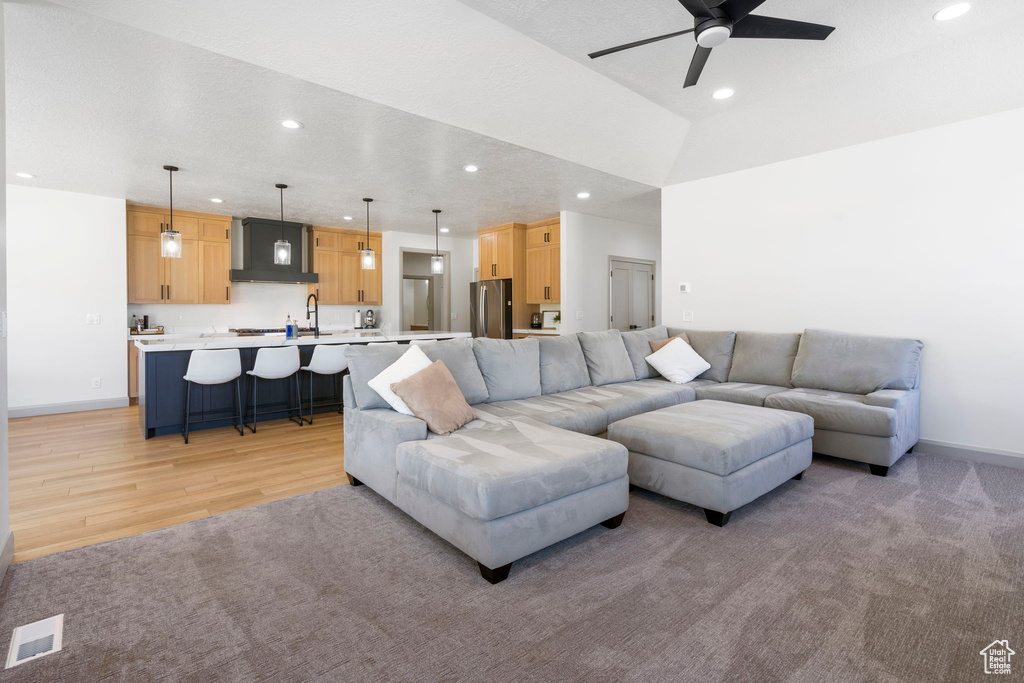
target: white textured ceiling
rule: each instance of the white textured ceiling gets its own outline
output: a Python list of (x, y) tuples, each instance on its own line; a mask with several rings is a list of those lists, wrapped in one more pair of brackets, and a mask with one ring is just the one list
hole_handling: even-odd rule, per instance
[[(365, 213), (361, 197), (372, 196), (371, 224), (374, 229), (433, 232), (433, 208), (442, 208), (442, 224), (451, 227), (453, 236), (472, 236), (479, 227), (507, 222), (541, 220), (568, 209), (650, 225), (660, 224), (660, 191), (653, 187), (320, 86), (180, 42), (56, 5), (6, 2), (7, 149), (8, 182), (119, 197), (142, 203), (167, 204), (167, 175), (160, 167), (171, 162), (182, 169), (175, 177), (175, 204), (180, 208), (244, 216), (276, 216), (279, 209), (276, 182), (290, 184), (285, 194), (285, 218), (320, 224), (362, 227)], [(277, 123), (287, 117), (305, 122), (305, 129), (290, 132)], [(13, 176), (17, 170), (37, 175), (29, 182)], [(462, 166), (476, 163), (481, 171), (468, 175)], [(592, 193), (590, 201), (575, 198), (582, 189)], [(224, 204), (209, 203), (210, 196), (226, 199)], [(341, 220), (345, 214), (356, 217), (350, 224)]]
[(58, 3), (343, 92), (647, 184), (659, 185), (671, 168), (688, 128), (688, 121), (623, 86), (455, 0), (174, 0), (56, 0)]
[[(674, 0), (461, 0), (475, 8), (693, 122), (674, 170), (663, 180), (665, 185), (855, 144), (1013, 108), (1024, 106), (1024, 2), (1020, 0), (974, 0), (972, 11), (953, 21), (935, 22), (931, 15), (955, 0), (767, 0), (755, 13), (836, 26), (826, 42), (735, 39), (714, 50), (697, 86), (681, 87), (696, 43), (690, 34), (592, 60), (585, 55), (597, 50), (691, 27), (693, 18)], [(733, 87), (737, 94), (730, 100), (715, 101), (710, 94), (721, 87)]]

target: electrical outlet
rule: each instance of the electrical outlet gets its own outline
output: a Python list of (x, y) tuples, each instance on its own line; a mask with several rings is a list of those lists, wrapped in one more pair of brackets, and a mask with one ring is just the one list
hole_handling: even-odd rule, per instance
[(688, 283), (679, 283), (679, 293), (691, 293), (692, 289), (691, 284), (687, 282)]
[(694, 315), (693, 311), (685, 311), (685, 309), (682, 313), (682, 318), (683, 322), (694, 322)]
[(91, 387), (95, 389), (101, 388), (102, 384), (102, 379), (98, 377), (94, 377), (91, 381)]
[(86, 325), (100, 325), (100, 314), (94, 313), (86, 313)]
[(581, 321), (584, 319), (582, 311), (577, 311), (576, 314), (576, 319)]

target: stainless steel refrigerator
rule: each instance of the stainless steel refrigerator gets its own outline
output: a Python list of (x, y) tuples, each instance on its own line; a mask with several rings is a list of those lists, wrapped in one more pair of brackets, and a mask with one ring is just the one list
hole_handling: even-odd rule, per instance
[(470, 282), (470, 311), (472, 336), (509, 339), (513, 338), (512, 319), (512, 279)]

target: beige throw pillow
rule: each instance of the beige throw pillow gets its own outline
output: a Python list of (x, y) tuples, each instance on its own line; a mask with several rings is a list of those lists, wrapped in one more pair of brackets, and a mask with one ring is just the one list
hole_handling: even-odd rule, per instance
[(438, 360), (422, 370), (399, 382), (391, 384), (390, 388), (409, 408), (414, 416), (425, 421), (430, 431), (440, 435), (447, 435), (476, 418), (474, 411), (466, 401), (451, 373), (443, 362)]
[(673, 340), (676, 339), (681, 339), (689, 345), (689, 341), (686, 333), (680, 333), (678, 335), (661, 340), (653, 340), (649, 342), (652, 353), (656, 352)]

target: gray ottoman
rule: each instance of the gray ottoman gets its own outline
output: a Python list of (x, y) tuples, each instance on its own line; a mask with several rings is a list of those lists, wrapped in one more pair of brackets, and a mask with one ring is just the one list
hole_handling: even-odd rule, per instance
[(483, 577), (494, 584), (507, 578), (512, 562), (600, 523), (609, 528), (620, 526), (628, 506), (627, 450), (617, 443), (560, 429), (527, 418), (495, 421), (476, 420), (446, 437), (431, 436), (424, 440), (404, 442), (397, 448), (397, 505), (420, 523), (476, 560)]
[(813, 418), (799, 413), (711, 400), (701, 400), (634, 416), (609, 425), (608, 438), (625, 446), (629, 451), (628, 473), (631, 484), (703, 508), (708, 522), (724, 527), (732, 512), (791, 479), (799, 479), (812, 460)]

